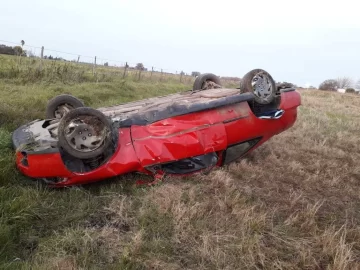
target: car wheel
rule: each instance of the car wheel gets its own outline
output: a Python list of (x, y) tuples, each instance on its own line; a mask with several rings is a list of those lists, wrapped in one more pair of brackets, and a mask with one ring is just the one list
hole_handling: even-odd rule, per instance
[(217, 76), (211, 73), (200, 74), (196, 79), (193, 85), (193, 90), (204, 90), (218, 88), (222, 88), (220, 78)]
[(95, 158), (101, 155), (110, 147), (112, 147), (112, 127), (111, 122), (104, 114), (97, 110), (86, 107), (82, 107), (69, 111), (61, 120), (58, 129), (58, 143), (61, 148), (70, 155), (76, 158), (83, 159), (90, 159)]
[(280, 83), (276, 84), (277, 89), (280, 90), (280, 89), (293, 88), (293, 84), (289, 83), (285, 83), (287, 82), (283, 83)]
[(84, 107), (84, 105), (82, 101), (73, 96), (64, 94), (65, 95), (61, 95), (57, 96), (49, 101), (47, 105), (46, 112), (46, 118), (49, 119), (55, 118), (60, 119), (67, 113), (71, 110), (76, 109), (74, 108)]
[(255, 69), (245, 74), (241, 81), (240, 86), (240, 93), (252, 92), (254, 95), (254, 100), (251, 102), (249, 102), (251, 108), (255, 114), (259, 114), (273, 110), (275, 110), (279, 107), (281, 100), (280, 92), (276, 85), (274, 80), (270, 74), (264, 70), (260, 69)]

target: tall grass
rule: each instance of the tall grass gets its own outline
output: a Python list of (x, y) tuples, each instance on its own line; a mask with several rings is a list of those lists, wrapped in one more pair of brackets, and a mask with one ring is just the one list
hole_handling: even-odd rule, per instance
[(138, 81), (173, 83), (192, 84), (194, 79), (193, 77), (189, 76), (158, 72), (142, 71), (127, 68), (126, 73), (123, 67), (116, 67), (96, 66), (96, 68), (91, 64), (80, 63), (64, 61), (22, 57), (20, 59), (13, 56), (4, 55), (0, 55), (0, 62), (2, 63), (0, 67), (0, 79), (7, 79), (16, 80), (20, 83), (48, 82), (47, 83), (61, 82), (67, 84), (89, 82), (110, 82), (121, 79), (137, 82)]

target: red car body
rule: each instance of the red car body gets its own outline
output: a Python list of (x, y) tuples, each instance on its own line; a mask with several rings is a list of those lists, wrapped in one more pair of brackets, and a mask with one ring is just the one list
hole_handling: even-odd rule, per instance
[[(145, 125), (134, 125), (118, 128), (119, 133), (117, 147), (114, 154), (103, 164), (95, 169), (87, 172), (75, 172), (68, 169), (65, 165), (60, 152), (44, 153), (34, 153), (18, 150), (16, 154), (16, 165), (23, 174), (33, 178), (58, 178), (52, 185), (58, 187), (88, 183), (132, 172), (138, 172), (151, 175), (164, 174), (186, 174), (200, 171), (208, 167), (221, 166), (232, 161), (227, 152), (233, 146), (242, 145), (241, 149), (234, 152), (236, 159), (253, 150), (273, 136), (287, 129), (293, 125), (297, 117), (297, 107), (302, 103), (298, 91), (283, 91), (281, 95), (280, 109), (284, 111), (283, 115), (277, 119), (262, 119), (255, 115), (247, 102), (241, 102), (164, 119)], [(213, 161), (207, 162), (208, 166), (200, 166), (200, 169), (196, 169), (196, 164), (192, 166), (194, 170), (185, 170), (169, 169), (171, 164), (179, 165), (175, 162), (198, 156), (205, 157), (209, 154)]]

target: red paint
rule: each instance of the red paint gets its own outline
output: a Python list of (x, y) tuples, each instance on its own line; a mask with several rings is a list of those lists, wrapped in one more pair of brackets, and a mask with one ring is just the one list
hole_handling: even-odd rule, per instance
[(34, 178), (41, 178), (60, 177), (66, 179), (55, 186), (63, 186), (87, 183), (131, 172), (140, 172), (150, 174), (145, 167), (151, 165), (172, 161), (217, 151), (220, 157), (218, 165), (222, 164), (222, 152), (230, 145), (258, 137), (263, 138), (251, 151), (273, 136), (292, 126), (296, 120), (297, 108), (300, 104), (300, 96), (297, 91), (282, 93), (281, 108), (286, 111), (280, 119), (259, 119), (252, 112), (247, 102), (239, 103), (218, 108), (165, 119), (146, 126), (133, 126), (129, 128), (120, 128), (118, 146), (116, 152), (105, 164), (90, 172), (84, 173), (77, 173), (71, 172), (65, 167), (59, 153), (31, 155), (27, 155), (29, 166), (25, 166), (20, 162), (23, 157), (22, 153), (17, 153), (17, 166), (24, 174)]
[[(187, 129), (190, 121), (191, 123), (191, 114), (183, 116), (177, 121), (176, 117), (168, 120), (171, 120), (173, 133), (169, 132), (165, 136), (160, 134), (156, 131), (152, 131), (152, 125), (146, 126), (133, 126), (132, 129), (133, 144), (137, 155), (142, 166), (148, 166), (153, 164), (167, 162), (181, 159), (206, 153), (222, 150), (226, 147), (227, 143), (226, 132), (223, 124), (221, 123), (212, 124), (204, 123), (207, 119), (205, 114), (202, 122), (198, 121), (196, 128)], [(181, 132), (177, 131), (179, 130), (184, 130)]]

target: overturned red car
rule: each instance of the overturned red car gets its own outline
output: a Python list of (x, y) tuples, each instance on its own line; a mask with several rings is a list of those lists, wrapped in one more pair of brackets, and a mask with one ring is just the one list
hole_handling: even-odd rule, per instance
[(301, 102), (299, 93), (293, 88), (281, 88), (265, 70), (257, 69), (249, 72), (243, 77), (239, 88), (233, 89), (222, 88), (219, 78), (211, 73), (204, 74), (197, 77), (192, 90), (175, 94), (127, 103), (105, 108), (94, 109), (86, 107), (81, 101), (71, 95), (60, 95), (49, 101), (45, 120), (36, 120), (20, 127), (14, 131), (12, 138), (16, 153), (16, 163), (19, 170), (24, 174), (30, 177), (43, 180), (52, 186), (59, 187), (93, 182), (123, 174), (137, 172), (152, 175), (157, 179), (165, 175), (185, 175), (202, 171), (227, 164), (243, 156), (256, 148), (273, 136), (291, 127), (297, 119), (297, 108)]

